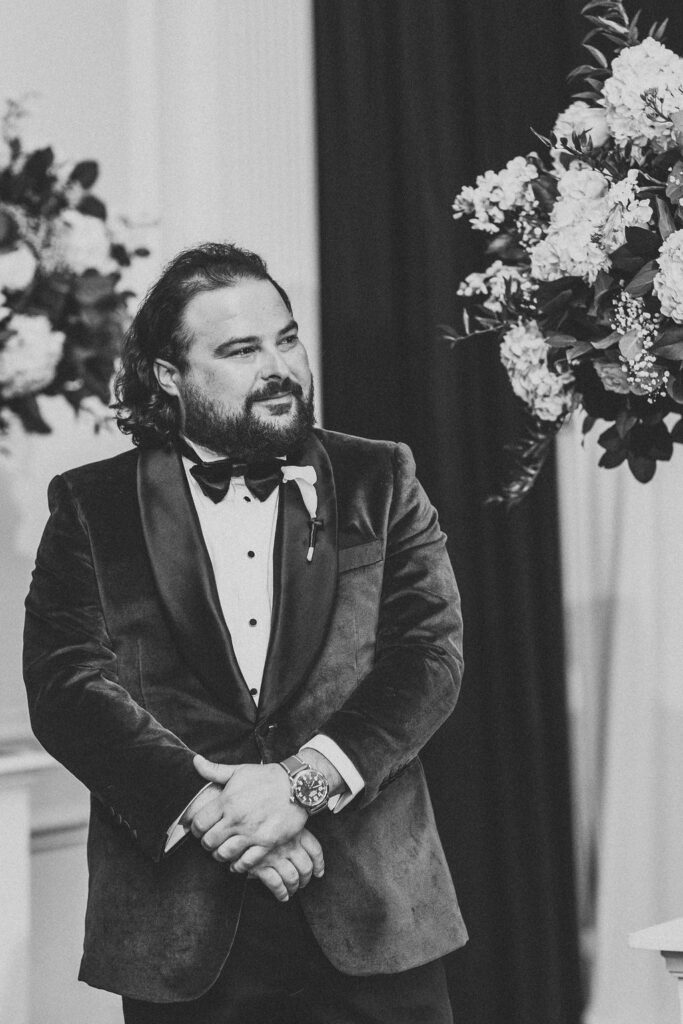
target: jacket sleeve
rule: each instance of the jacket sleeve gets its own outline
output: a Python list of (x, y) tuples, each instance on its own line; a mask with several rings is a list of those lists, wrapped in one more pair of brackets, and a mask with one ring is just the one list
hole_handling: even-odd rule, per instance
[(204, 784), (192, 765), (193, 752), (174, 734), (160, 725), (119, 683), (117, 660), (103, 615), (88, 533), (65, 478), (55, 477), (48, 493), (51, 514), (40, 545), (26, 605), (24, 640), (24, 673), (33, 732), (46, 749), (84, 784), (106, 808), (119, 825), (125, 826), (147, 854), (157, 861), (162, 856), (169, 826)]
[(422, 747), (451, 713), (457, 700), (462, 674), (462, 628), (459, 593), (445, 547), (446, 538), (438, 524), (437, 514), (415, 476), (415, 466), (410, 449), (400, 443), (394, 449), (394, 489), (389, 515), (384, 573), (374, 664), (347, 702), (320, 727), (352, 760), (365, 780), (365, 790), (353, 801), (352, 808), (365, 806), (376, 797), (379, 791), (416, 757)]

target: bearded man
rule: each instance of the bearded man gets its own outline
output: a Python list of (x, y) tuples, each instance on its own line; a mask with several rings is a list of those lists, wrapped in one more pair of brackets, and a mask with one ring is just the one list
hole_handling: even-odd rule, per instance
[(122, 995), (127, 1024), (276, 1024), (314, 1022), (451, 1022), (441, 957), (466, 941), (466, 935), (432, 814), (418, 752), (455, 706), (462, 668), (458, 595), (435, 513), (415, 478), (413, 460), (406, 446), (313, 429), (313, 383), (289, 300), (259, 257), (231, 245), (209, 244), (182, 253), (169, 264), (140, 307), (127, 338), (117, 389), (118, 426), (132, 437), (134, 448), (118, 457), (70, 471), (51, 481), (48, 519), (27, 601), (25, 673), (33, 729), (45, 747), (87, 786), (92, 795), (88, 851), (90, 883), (81, 979)]

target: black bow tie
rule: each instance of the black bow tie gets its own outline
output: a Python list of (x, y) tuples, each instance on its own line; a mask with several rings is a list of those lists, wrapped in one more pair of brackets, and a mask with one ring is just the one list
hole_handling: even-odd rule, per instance
[(232, 477), (244, 477), (245, 483), (250, 492), (260, 501), (266, 500), (282, 480), (283, 461), (273, 458), (250, 462), (228, 458), (206, 463), (202, 461), (194, 450), (181, 439), (178, 446), (180, 453), (190, 459), (195, 463), (190, 470), (192, 476), (196, 479), (204, 494), (217, 504), (226, 496)]

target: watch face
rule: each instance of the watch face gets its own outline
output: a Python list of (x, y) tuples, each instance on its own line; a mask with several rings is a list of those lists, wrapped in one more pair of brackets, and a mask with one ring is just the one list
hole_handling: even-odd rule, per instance
[(327, 799), (329, 790), (328, 782), (322, 773), (314, 769), (308, 768), (297, 774), (293, 787), (294, 796), (299, 803), (306, 808), (311, 808), (315, 807)]

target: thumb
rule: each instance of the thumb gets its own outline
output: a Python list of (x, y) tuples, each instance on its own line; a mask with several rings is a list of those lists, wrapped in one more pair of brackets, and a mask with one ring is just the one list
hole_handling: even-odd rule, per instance
[(238, 766), (234, 765), (221, 764), (210, 761), (201, 755), (197, 754), (193, 760), (194, 767), (201, 777), (210, 782), (225, 785), (231, 778)]

